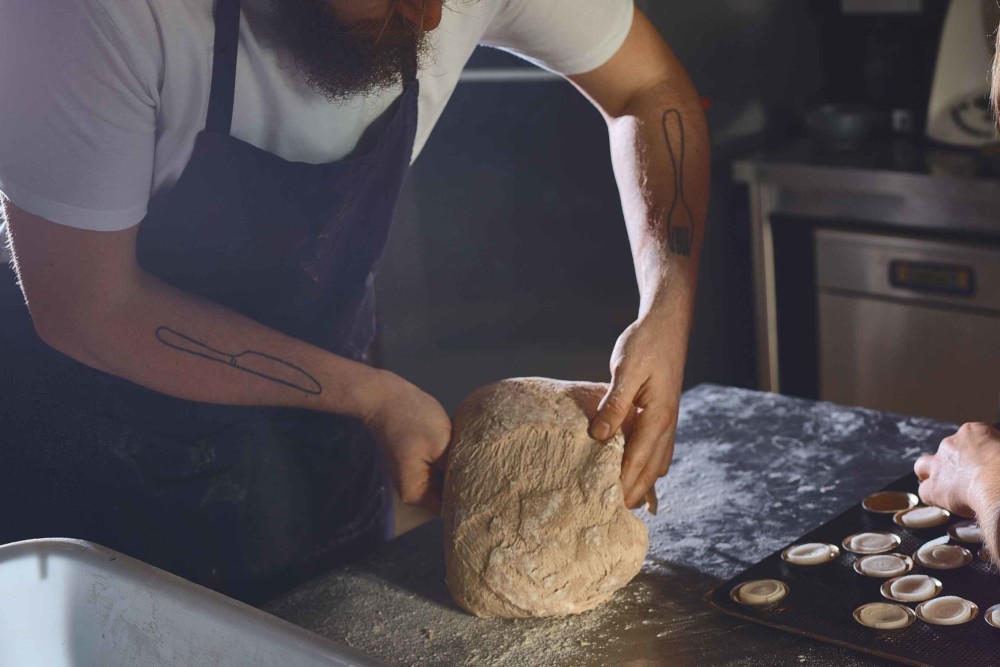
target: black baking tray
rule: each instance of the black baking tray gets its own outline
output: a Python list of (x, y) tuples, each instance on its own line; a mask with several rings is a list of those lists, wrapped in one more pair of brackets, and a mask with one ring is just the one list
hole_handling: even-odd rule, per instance
[[(979, 606), (979, 615), (968, 623), (957, 626), (934, 626), (918, 619), (908, 627), (896, 630), (876, 630), (858, 624), (852, 616), (856, 608), (868, 602), (894, 602), (883, 598), (879, 589), (885, 580), (867, 577), (854, 572), (853, 565), (858, 556), (844, 550), (841, 544), (845, 537), (861, 531), (885, 531), (897, 534), (902, 540), (896, 552), (912, 556), (923, 543), (947, 534), (948, 526), (964, 519), (953, 516), (947, 525), (914, 531), (894, 524), (891, 514), (877, 514), (864, 510), (860, 503), (767, 557), (713, 590), (705, 599), (717, 610), (742, 619), (918, 667), (983, 667), (1000, 665), (1000, 630), (985, 622), (985, 611), (1000, 602), (1000, 573), (978, 556), (979, 546), (960, 543), (973, 553), (973, 563), (956, 570), (930, 570), (916, 563), (912, 573), (930, 574), (942, 582), (942, 595), (957, 595), (973, 602)], [(753, 579), (777, 579), (785, 582), (790, 590), (785, 599), (771, 607), (760, 609), (740, 605), (730, 598), (730, 592), (738, 584)], [(792, 566), (783, 561), (780, 554), (788, 545), (821, 541), (836, 545), (842, 550), (838, 560), (819, 566)], [(883, 488), (916, 493), (919, 481), (912, 473)], [(905, 605), (914, 610), (915, 603)]]

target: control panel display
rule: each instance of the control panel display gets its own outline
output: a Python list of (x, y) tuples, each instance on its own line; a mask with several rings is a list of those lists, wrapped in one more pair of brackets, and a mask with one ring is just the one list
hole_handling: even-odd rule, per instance
[(890, 282), (893, 287), (915, 290), (971, 296), (975, 291), (975, 273), (971, 267), (955, 265), (928, 263), (905, 260), (895, 260), (890, 263)]

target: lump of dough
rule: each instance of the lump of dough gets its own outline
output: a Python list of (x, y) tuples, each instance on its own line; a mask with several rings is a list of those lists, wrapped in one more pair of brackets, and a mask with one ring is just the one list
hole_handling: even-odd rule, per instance
[(517, 378), (491, 384), (476, 391), (455, 411), (453, 440), (444, 484), (443, 509), (447, 585), (456, 601), (469, 612), (482, 617), (556, 616), (583, 612), (601, 604), (639, 572), (649, 545), (646, 526), (625, 507), (620, 477), (624, 441), (621, 432), (604, 444), (588, 437), (588, 420), (582, 403), (597, 404), (607, 385), (563, 382), (539, 378)]

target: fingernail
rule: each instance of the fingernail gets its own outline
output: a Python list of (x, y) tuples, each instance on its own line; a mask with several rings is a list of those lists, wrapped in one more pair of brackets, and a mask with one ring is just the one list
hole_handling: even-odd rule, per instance
[(611, 429), (609, 424), (604, 421), (597, 421), (594, 425), (592, 431), (593, 437), (599, 441), (606, 441), (611, 435)]

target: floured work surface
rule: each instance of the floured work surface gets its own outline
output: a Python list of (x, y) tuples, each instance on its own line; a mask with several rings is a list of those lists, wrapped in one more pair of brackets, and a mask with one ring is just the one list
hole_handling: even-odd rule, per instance
[[(713, 607), (737, 617), (919, 667), (932, 666), (952, 667), (1000, 665), (1000, 631), (986, 622), (986, 611), (1000, 602), (1000, 572), (978, 555), (982, 544), (972, 544), (948, 538), (947, 543), (965, 547), (973, 556), (968, 565), (948, 570), (927, 568), (915, 560), (910, 574), (921, 574), (936, 578), (942, 584), (940, 596), (957, 596), (977, 604), (978, 612), (975, 618), (959, 625), (932, 625), (918, 618), (904, 628), (882, 630), (863, 626), (854, 619), (854, 611), (862, 605), (874, 602), (900, 604), (915, 610), (918, 602), (900, 602), (888, 599), (879, 590), (888, 579), (865, 576), (854, 571), (855, 562), (860, 556), (843, 549), (844, 538), (862, 532), (890, 532), (902, 540), (891, 552), (914, 557), (920, 546), (932, 540), (948, 537), (948, 527), (966, 520), (953, 516), (942, 526), (910, 530), (896, 524), (891, 513), (879, 514), (865, 510), (860, 503), (790, 544), (827, 543), (840, 547), (839, 556), (830, 562), (818, 565), (792, 565), (781, 558), (784, 547), (713, 590), (707, 598)], [(738, 603), (731, 598), (732, 590), (742, 582), (760, 579), (777, 579), (789, 586), (786, 598), (768, 607), (758, 608)], [(918, 483), (915, 475), (909, 474), (884, 488), (888, 490), (916, 493)]]
[(710, 664), (731, 667), (883, 667), (885, 660), (720, 614), (703, 601), (706, 593), (802, 533), (838, 514), (872, 489), (880, 488), (911, 468), (913, 459), (956, 430), (951, 424), (726, 387), (702, 385), (683, 394), (675, 458), (669, 475), (657, 483), (660, 506), (658, 516), (638, 513), (649, 529), (649, 554), (639, 575), (605, 604), (589, 612), (563, 618), (479, 619), (457, 607), (445, 587), (441, 522), (435, 521), (404, 535), (362, 562), (324, 574), (268, 605), (265, 610), (305, 628), (399, 666), (570, 667), (703, 667)]

